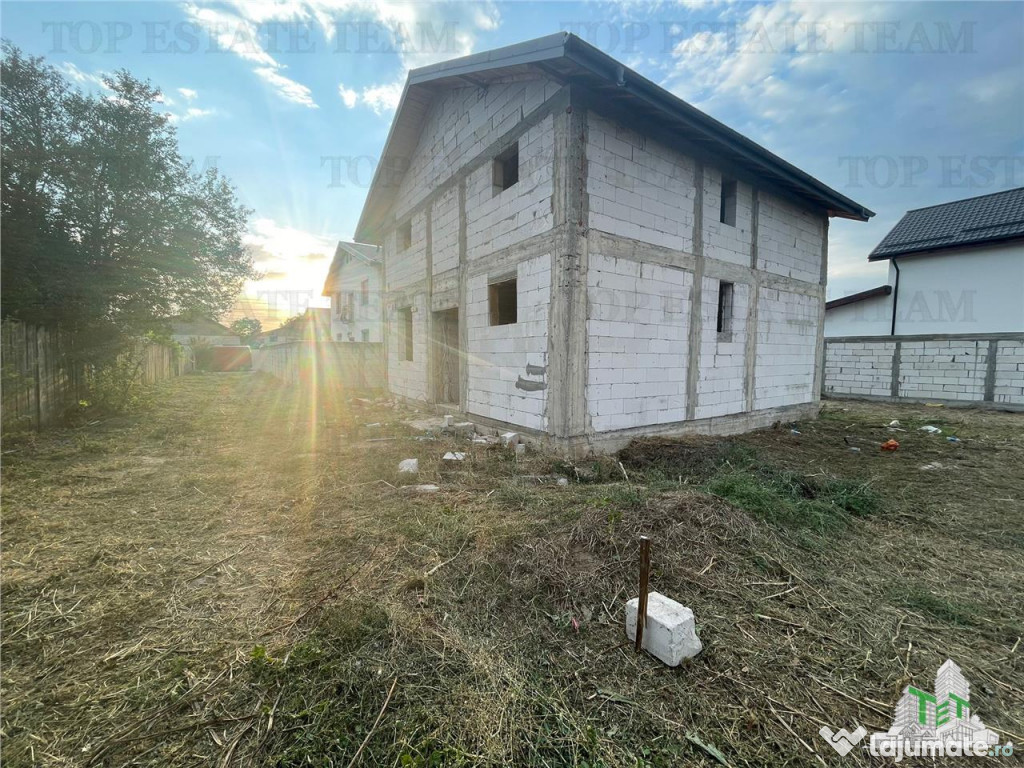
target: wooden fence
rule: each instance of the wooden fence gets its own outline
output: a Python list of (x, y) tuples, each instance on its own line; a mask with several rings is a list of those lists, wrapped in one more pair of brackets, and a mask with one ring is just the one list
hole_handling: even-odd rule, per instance
[[(0, 325), (0, 368), (2, 372), (2, 429), (31, 428), (38, 429), (58, 422), (68, 410), (87, 397), (86, 363), (77, 360), (65, 336), (54, 330), (9, 320)], [(170, 347), (153, 344), (145, 348), (138, 375), (140, 383), (147, 385), (184, 373), (187, 365)]]
[(350, 390), (369, 390), (385, 388), (385, 367), (383, 345), (379, 343), (362, 343), (318, 341), (300, 341), (269, 346), (253, 350), (253, 370), (268, 372), (288, 383), (338, 387)]

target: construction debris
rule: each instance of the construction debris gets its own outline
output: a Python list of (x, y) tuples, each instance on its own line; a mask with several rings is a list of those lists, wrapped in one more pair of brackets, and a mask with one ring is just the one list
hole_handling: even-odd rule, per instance
[(506, 447), (517, 446), (519, 443), (519, 434), (514, 432), (507, 432), (500, 435), (500, 439), (503, 446)]
[(403, 459), (399, 464), (398, 472), (406, 474), (414, 474), (418, 473), (418, 459), (415, 458)]
[(441, 459), (445, 462), (461, 462), (465, 460), (466, 456), (465, 452), (446, 452)]
[[(678, 666), (684, 659), (693, 657), (702, 651), (703, 646), (695, 631), (695, 617), (691, 609), (657, 592), (650, 592), (648, 596), (646, 625), (642, 637), (642, 648), (667, 665), (673, 667)], [(628, 639), (635, 642), (636, 632), (636, 620), (640, 598), (633, 598), (626, 603), (626, 632)]]
[(408, 493), (434, 493), (440, 491), (440, 487), (434, 484), (418, 484), (416, 485), (404, 486), (401, 491)]
[(934, 426), (928, 425), (920, 427), (918, 431), (922, 431), (931, 434), (941, 434), (942, 430)]
[(885, 442), (881, 444), (880, 448), (884, 451), (897, 451), (900, 445), (899, 442), (893, 439), (890, 439)]

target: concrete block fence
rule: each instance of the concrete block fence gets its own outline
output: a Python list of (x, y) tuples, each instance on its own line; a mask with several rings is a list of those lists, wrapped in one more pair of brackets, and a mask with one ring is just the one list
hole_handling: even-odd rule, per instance
[(1024, 410), (1024, 334), (958, 335), (927, 335), (872, 337), (837, 337), (824, 339), (823, 396), (897, 400), (901, 399), (956, 402)]

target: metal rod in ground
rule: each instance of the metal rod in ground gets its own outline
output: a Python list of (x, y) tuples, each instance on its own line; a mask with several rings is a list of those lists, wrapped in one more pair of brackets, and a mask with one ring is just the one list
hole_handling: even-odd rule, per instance
[(640, 539), (640, 583), (635, 638), (635, 649), (638, 653), (642, 648), (644, 628), (646, 624), (650, 567), (650, 539), (643, 535)]

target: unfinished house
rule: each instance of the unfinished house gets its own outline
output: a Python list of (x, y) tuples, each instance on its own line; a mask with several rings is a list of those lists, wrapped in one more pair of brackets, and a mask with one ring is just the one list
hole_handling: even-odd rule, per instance
[(560, 34), (411, 71), (357, 228), (356, 239), (384, 246), (387, 379), (393, 394), (464, 414), (481, 425), (518, 430), (571, 453), (613, 450), (637, 435), (735, 432), (816, 414), (819, 398), (829, 216), (866, 220), (872, 213), (570, 34)]

